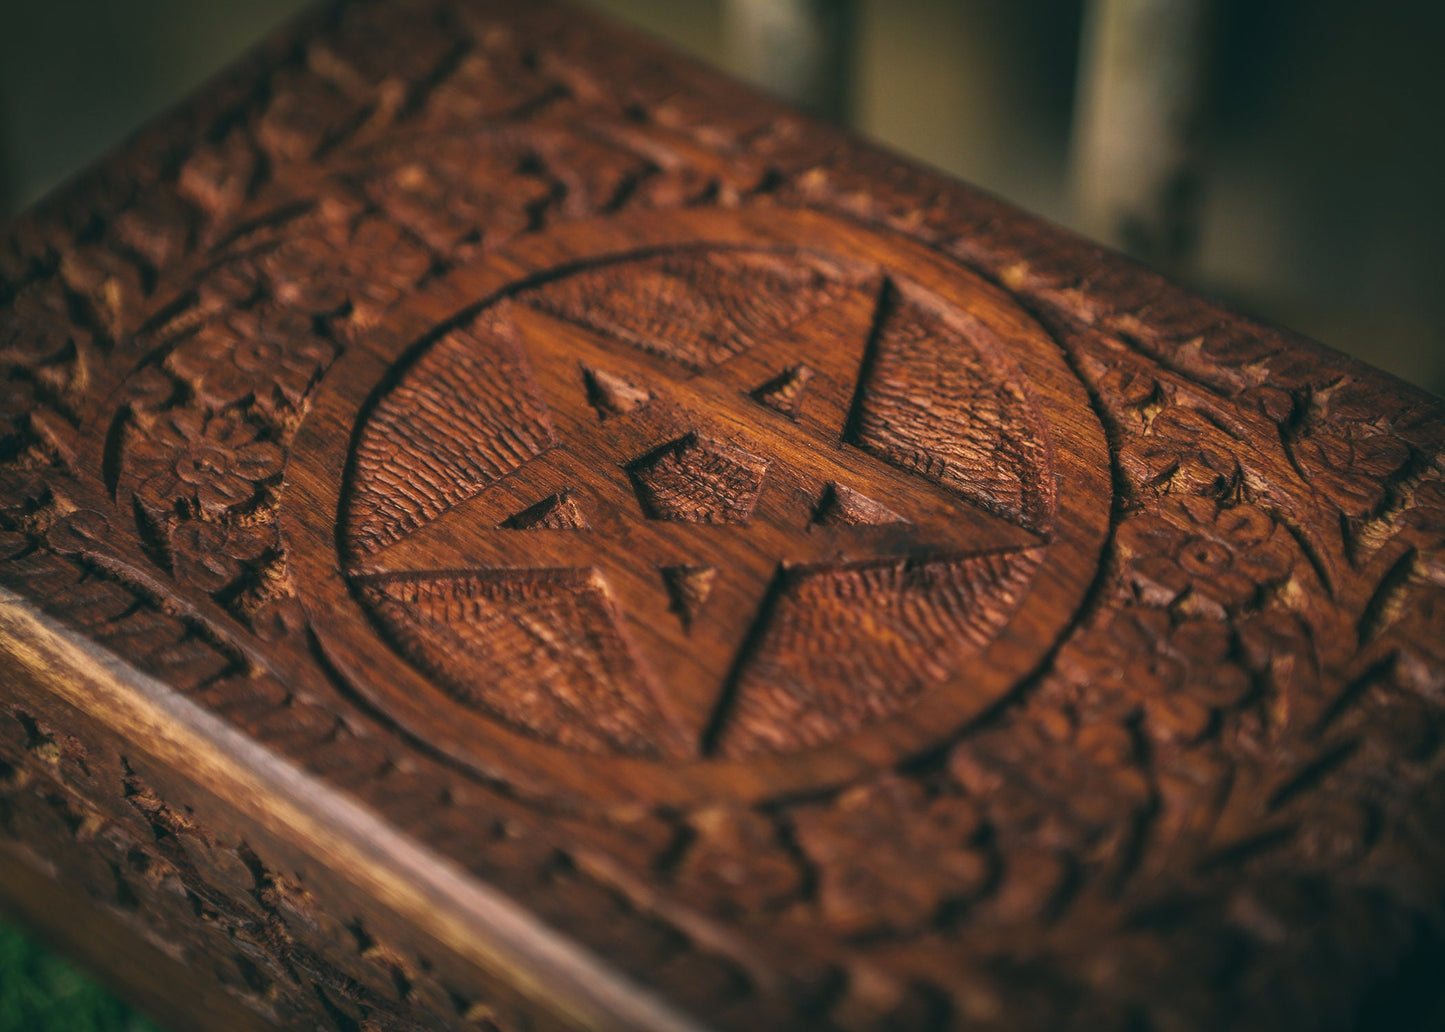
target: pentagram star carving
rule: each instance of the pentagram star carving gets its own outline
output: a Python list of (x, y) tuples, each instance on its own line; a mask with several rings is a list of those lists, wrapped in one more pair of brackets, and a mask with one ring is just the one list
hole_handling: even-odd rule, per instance
[[(898, 301), (898, 289), (880, 274), (853, 279), (795, 322), (704, 369), (693, 368), (628, 339), (627, 328), (609, 324), (605, 311), (570, 312), (540, 296), (502, 301), (492, 318), (519, 342), (554, 443), (480, 492), (353, 564), (352, 578), (381, 603), (416, 605), (422, 597), (471, 598), (482, 581), (519, 578), (601, 600), (625, 650), (638, 698), (622, 703), (613, 725), (577, 731), (582, 746), (685, 756), (754, 752), (779, 735), (769, 705), (738, 698), (738, 687), (780, 597), (840, 569), (894, 577), (922, 565), (1024, 555), (1044, 543), (1041, 533), (965, 499), (935, 476), (888, 461), (857, 443), (856, 426), (879, 322)], [(536, 622), (528, 630), (538, 650), (567, 648)], [(652, 707), (664, 716), (659, 733), (638, 713)], [(563, 703), (575, 719), (586, 720), (590, 702)]]
[(1092, 586), (1109, 525), (1108, 449), (1083, 387), (1056, 341), (1005, 293), (933, 248), (829, 213), (770, 206), (654, 214), (554, 227), (442, 274), (349, 348), (321, 384), (288, 456), (280, 535), (318, 645), (342, 683), (416, 741), (522, 793), (613, 802), (759, 799), (835, 785), (936, 749), (1046, 665)]

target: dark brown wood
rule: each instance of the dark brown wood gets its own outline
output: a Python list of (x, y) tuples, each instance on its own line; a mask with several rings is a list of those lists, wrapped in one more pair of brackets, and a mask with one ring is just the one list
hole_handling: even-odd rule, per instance
[(263, 1032), (274, 1027), (214, 982), (196, 979), (194, 973), (158, 947), (137, 938), (133, 928), (95, 907), (91, 900), (56, 876), (47, 858), (36, 853), (21, 861), (8, 848), (0, 850), (0, 883), (6, 887), (0, 910), (8, 922), (20, 924), (49, 948), (62, 952), (102, 979), (107, 987), (135, 1001), (148, 1017), (167, 1028), (195, 1029), (199, 1032)]
[(75, 942), (85, 906), (186, 970), (176, 1006), (222, 991), (261, 1021), (296, 1028), (1247, 1028), (1426, 1027), (1445, 926), (1440, 733), (1445, 712), (1445, 410), (1438, 401), (1290, 334), (1245, 320), (1113, 255), (789, 112), (569, 7), (399, 0), (343, 6), (300, 23), (0, 234), (0, 651), (0, 849), (66, 897), (56, 933)]

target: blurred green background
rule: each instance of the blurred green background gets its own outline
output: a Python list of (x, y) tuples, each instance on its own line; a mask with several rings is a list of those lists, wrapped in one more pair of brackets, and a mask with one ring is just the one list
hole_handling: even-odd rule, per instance
[(16, 929), (0, 924), (0, 1030), (7, 1032), (157, 1032), (155, 1027), (99, 988), (68, 964), (42, 948)]
[[(1215, 0), (1198, 161), (1197, 244), (1172, 274), (1266, 319), (1283, 323), (1445, 395), (1445, 134), (1439, 125), (1445, 90), (1439, 55), (1445, 36), (1445, 4), (1348, 0)], [(1085, 0), (854, 0), (852, 81), (845, 119), (860, 132), (1066, 225), (1082, 227), (1068, 179)], [(189, 91), (296, 9), (303, 0), (0, 0), (0, 218), (21, 209)], [(0, 926), (0, 1030), (148, 1028), (20, 934)], [(737, 70), (743, 63), (727, 49), (722, 0), (593, 0), (591, 5), (635, 23), (704, 59)]]

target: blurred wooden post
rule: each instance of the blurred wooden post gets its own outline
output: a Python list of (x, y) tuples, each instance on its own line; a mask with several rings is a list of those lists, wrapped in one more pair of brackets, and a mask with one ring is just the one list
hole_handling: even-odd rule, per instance
[(12, 162), (12, 156), (8, 136), (4, 124), (0, 121), (0, 223), (7, 222), (11, 214), (16, 208), (19, 202)]
[(1081, 225), (1087, 232), (1157, 264), (1175, 268), (1188, 261), (1197, 237), (1198, 164), (1196, 146), (1207, 69), (1211, 0), (1090, 0), (1085, 16), (1073, 150), (1074, 193)]
[(726, 0), (725, 25), (727, 52), (735, 70), (781, 99), (838, 122), (846, 122), (849, 113), (854, 15), (852, 0)]

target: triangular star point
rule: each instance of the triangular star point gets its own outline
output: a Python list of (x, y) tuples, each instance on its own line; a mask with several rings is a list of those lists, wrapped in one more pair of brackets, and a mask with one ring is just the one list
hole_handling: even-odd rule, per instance
[(649, 404), (652, 399), (650, 391), (612, 373), (589, 367), (582, 367), (589, 402), (598, 412), (601, 418), (628, 414)]
[(680, 565), (662, 568), (661, 573), (672, 603), (672, 608), (680, 617), (685, 628), (690, 628), (697, 618), (715, 586), (718, 571), (716, 567)]
[(847, 486), (829, 482), (814, 517), (814, 524), (829, 526), (879, 526), (893, 524), (903, 524), (909, 521), (881, 503)]
[(798, 418), (809, 381), (815, 376), (814, 371), (806, 365), (798, 364), (787, 369), (752, 390), (750, 395), (760, 403), (794, 419)]
[(589, 529), (590, 525), (577, 501), (569, 490), (549, 496), (517, 513), (498, 524), (501, 529), (522, 530), (574, 530)]

